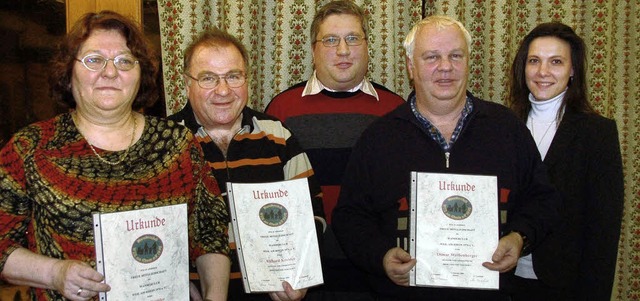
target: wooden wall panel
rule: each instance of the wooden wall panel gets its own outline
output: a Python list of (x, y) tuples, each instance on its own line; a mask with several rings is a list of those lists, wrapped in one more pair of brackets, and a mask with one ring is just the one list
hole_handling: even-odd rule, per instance
[(111, 10), (128, 16), (136, 20), (139, 24), (143, 24), (142, 15), (142, 0), (66, 0), (67, 32), (71, 28), (76, 21), (85, 14), (89, 12), (97, 12), (103, 10)]

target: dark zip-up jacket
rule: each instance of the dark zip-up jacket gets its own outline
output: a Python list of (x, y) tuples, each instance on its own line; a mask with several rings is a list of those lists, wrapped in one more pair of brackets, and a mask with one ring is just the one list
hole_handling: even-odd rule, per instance
[[(525, 125), (510, 111), (504, 106), (467, 95), (473, 100), (473, 110), (456, 141), (450, 150), (448, 169), (446, 165), (445, 151), (428, 135), (411, 110), (408, 102), (373, 123), (363, 134), (354, 149), (347, 168), (338, 204), (333, 213), (333, 222), (336, 235), (349, 259), (357, 266), (368, 273), (374, 289), (383, 296), (402, 297), (434, 293), (425, 288), (406, 288), (395, 285), (386, 277), (381, 260), (390, 248), (401, 247), (408, 251), (408, 206), (411, 171), (498, 176), (500, 229), (501, 237), (513, 230), (519, 231), (527, 236), (533, 250), (547, 234), (557, 219), (558, 195), (550, 185), (534, 141)], [(438, 289), (440, 294), (447, 289)]]

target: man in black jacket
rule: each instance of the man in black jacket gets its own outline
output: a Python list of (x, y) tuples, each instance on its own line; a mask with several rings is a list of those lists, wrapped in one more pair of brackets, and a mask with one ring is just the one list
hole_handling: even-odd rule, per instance
[(410, 171), (456, 174), (496, 175), (499, 190), (500, 232), (501, 237), (490, 261), (483, 264), (485, 268), (503, 273), (514, 269), (520, 255), (531, 247), (535, 248), (546, 235), (557, 218), (558, 196), (549, 184), (536, 147), (526, 127), (504, 106), (479, 99), (466, 92), (471, 41), (470, 35), (461, 23), (448, 17), (432, 16), (423, 20), (414, 27), (407, 37), (404, 44), (407, 56), (407, 66), (415, 88), (407, 102), (372, 124), (363, 134), (355, 147), (348, 166), (338, 204), (333, 213), (333, 221), (336, 235), (349, 259), (357, 266), (366, 271), (379, 300), (507, 300), (507, 296), (499, 291), (460, 289), (409, 287), (409, 272), (417, 261), (408, 254), (408, 231)]

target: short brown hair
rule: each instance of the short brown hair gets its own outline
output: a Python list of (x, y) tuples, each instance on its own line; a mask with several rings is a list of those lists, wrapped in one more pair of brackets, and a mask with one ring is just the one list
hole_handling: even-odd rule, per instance
[(50, 74), (51, 92), (52, 96), (66, 105), (73, 108), (77, 105), (71, 91), (71, 80), (73, 67), (76, 61), (78, 52), (82, 45), (95, 30), (114, 30), (118, 32), (125, 38), (127, 46), (139, 62), (141, 70), (140, 86), (132, 106), (134, 110), (140, 109), (152, 105), (158, 98), (157, 82), (158, 64), (151, 49), (142, 33), (140, 26), (134, 21), (113, 11), (104, 10), (98, 13), (88, 13), (78, 20), (60, 44), (58, 50), (52, 61), (52, 70)]
[(341, 14), (352, 15), (359, 18), (365, 39), (367, 38), (368, 28), (368, 20), (363, 9), (352, 1), (342, 0), (344, 1), (332, 1), (321, 7), (316, 13), (312, 22), (310, 30), (311, 45), (314, 45), (318, 39), (317, 36), (321, 24), (328, 16)]
[(215, 28), (203, 32), (190, 43), (185, 50), (183, 62), (183, 69), (185, 72), (189, 70), (192, 57), (196, 49), (201, 46), (211, 46), (211, 47), (232, 45), (236, 47), (241, 54), (246, 68), (247, 70), (249, 67), (248, 55), (246, 49), (239, 39), (225, 31)]

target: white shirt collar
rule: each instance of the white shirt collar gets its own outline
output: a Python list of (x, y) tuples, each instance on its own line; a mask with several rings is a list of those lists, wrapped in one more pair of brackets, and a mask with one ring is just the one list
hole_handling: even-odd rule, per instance
[[(324, 86), (317, 77), (315, 70), (311, 77), (307, 82), (305, 87), (302, 93), (302, 97), (309, 95), (314, 95), (320, 93), (323, 89), (328, 91), (335, 92), (340, 92), (335, 90), (330, 89)], [(347, 91), (339, 91), (342, 92), (355, 92), (360, 90), (367, 94), (373, 96), (377, 100), (379, 100), (378, 94), (372, 84), (368, 79), (364, 78), (362, 82), (351, 89)]]

